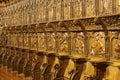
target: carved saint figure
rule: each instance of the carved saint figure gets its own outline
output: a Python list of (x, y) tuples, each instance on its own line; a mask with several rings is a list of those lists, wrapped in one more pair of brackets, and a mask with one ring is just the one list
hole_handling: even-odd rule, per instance
[(35, 49), (36, 47), (36, 43), (37, 39), (36, 36), (38, 35), (34, 34), (33, 34), (31, 38), (31, 47)]
[(64, 52), (68, 51), (68, 38), (67, 40), (68, 34), (66, 33), (59, 33), (59, 50), (60, 52)]
[(105, 49), (104, 44), (104, 36), (103, 38), (104, 33), (103, 35), (100, 31), (99, 33), (94, 33), (92, 34), (93, 36), (91, 40), (91, 45), (90, 43), (91, 47), (91, 54), (94, 55), (103, 55), (103, 54), (105, 51), (104, 47)]
[(48, 44), (48, 50), (55, 50), (55, 34), (53, 33), (48, 33), (47, 36), (48, 42), (47, 40)]
[(101, 0), (101, 4), (103, 4), (102, 14), (107, 14), (112, 12), (112, 4), (111, 0)]
[(87, 0), (87, 14), (88, 16), (92, 16), (95, 15), (95, 0)]
[(45, 34), (43, 33), (38, 34), (39, 36), (38, 40), (38, 44), (39, 50), (43, 49), (41, 50), (45, 49)]
[(114, 51), (114, 56), (116, 59), (120, 59), (120, 33), (114, 33), (113, 36), (114, 36), (114, 40), (112, 41), (114, 41), (112, 45), (116, 45), (111, 47), (115, 48), (113, 49)]
[(72, 45), (73, 53), (79, 54), (82, 54), (84, 51), (84, 47), (83, 38), (83, 34), (81, 33), (74, 33), (73, 40), (72, 38), (73, 47)]
[(29, 45), (29, 40), (28, 36), (30, 36), (28, 34), (24, 34), (24, 47), (26, 47), (26, 49)]

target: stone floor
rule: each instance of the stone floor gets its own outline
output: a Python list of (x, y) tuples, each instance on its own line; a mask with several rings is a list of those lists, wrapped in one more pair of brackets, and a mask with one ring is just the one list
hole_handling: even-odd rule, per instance
[(16, 72), (12, 72), (9, 70), (8, 70), (4, 67), (0, 67), (0, 80), (33, 80), (30, 78), (24, 78), (24, 75), (21, 74), (19, 75), (18, 76)]

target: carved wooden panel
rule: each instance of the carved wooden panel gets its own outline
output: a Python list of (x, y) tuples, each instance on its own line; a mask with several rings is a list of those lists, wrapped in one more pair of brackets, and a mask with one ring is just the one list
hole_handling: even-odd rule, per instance
[(53, 10), (54, 6), (57, 6), (55, 5), (54, 4), (54, 0), (48, 0), (48, 5), (47, 5), (49, 10), (48, 14), (50, 15), (48, 17), (50, 22), (51, 21), (53, 20)]
[(116, 59), (120, 59), (119, 55), (120, 57), (120, 32), (112, 32), (112, 34), (111, 38), (112, 36), (111, 41), (111, 53), (113, 58)]
[(34, 50), (38, 49), (37, 48), (37, 34), (33, 33), (31, 37), (31, 48)]
[(89, 47), (90, 51), (90, 55), (97, 56), (103, 56), (105, 53), (105, 37), (103, 32), (93, 32), (89, 33), (89, 44), (90, 42)]
[(24, 48), (27, 48), (28, 50), (29, 44), (29, 40), (28, 36), (30, 36), (26, 33), (24, 33)]
[(19, 47), (22, 48), (23, 46), (23, 34), (18, 34), (18, 39)]
[(45, 51), (46, 49), (46, 48), (45, 35), (44, 33), (38, 33), (38, 50), (41, 51)]
[(73, 14), (75, 18), (79, 18), (82, 17), (82, 0), (74, 0), (74, 7)]
[[(111, 14), (112, 12), (112, 2), (113, 4), (112, 0), (100, 0), (100, 3), (101, 7), (100, 12), (102, 15), (107, 14)], [(113, 0), (113, 1), (114, 1), (115, 0)]]
[(16, 36), (17, 38), (16, 34), (12, 34), (12, 38), (11, 43), (12, 41), (11, 45), (12, 44), (11, 46), (16, 46), (17, 45), (16, 42)]
[(56, 9), (57, 11), (56, 16), (56, 20), (60, 20), (61, 14), (61, 0), (57, 0), (56, 3)]
[(57, 34), (58, 38), (58, 54), (63, 55), (69, 55), (68, 50), (68, 43), (69, 45), (68, 40), (68, 33), (66, 32), (62, 32), (64, 33), (59, 33)]
[(55, 53), (56, 47), (55, 34), (53, 33), (47, 33), (47, 49), (48, 53)]
[(85, 15), (90, 16), (95, 16), (95, 0), (85, 0), (87, 1), (86, 5), (87, 3), (86, 8), (86, 12), (87, 14)]
[(75, 32), (73, 33), (71, 33), (72, 39), (71, 37), (71, 41), (72, 45), (71, 43), (72, 46), (71, 51), (71, 55), (76, 56), (74, 55), (80, 56), (78, 55), (84, 54), (84, 36), (82, 32), (81, 33)]
[[(66, 19), (70, 19), (70, 4), (71, 0), (64, 0), (64, 17), (65, 21)], [(67, 15), (66, 16), (66, 14), (67, 14)]]
[(7, 45), (10, 46), (11, 42), (11, 35), (9, 34), (7, 35), (8, 39)]
[(42, 21), (46, 21), (46, 1), (42, 0), (41, 1), (41, 7), (40, 5), (41, 11), (40, 10), (41, 13), (41, 17)]

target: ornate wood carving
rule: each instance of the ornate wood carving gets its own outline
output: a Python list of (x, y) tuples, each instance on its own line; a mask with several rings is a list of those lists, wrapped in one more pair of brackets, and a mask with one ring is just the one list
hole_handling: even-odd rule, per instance
[(82, 32), (81, 33), (73, 32), (75, 33), (71, 33), (72, 39), (71, 37), (72, 43), (71, 41), (72, 45), (71, 43), (72, 47), (72, 49), (71, 52), (72, 50), (71, 55), (75, 56), (75, 55), (79, 56), (80, 54), (83, 55), (84, 53), (84, 36)]
[(105, 37), (103, 32), (94, 32), (90, 33), (89, 37), (89, 41), (91, 42), (88, 42), (92, 44), (89, 44), (89, 48), (90, 46), (89, 50), (90, 48), (90, 54), (96, 56), (104, 56), (105, 54)]

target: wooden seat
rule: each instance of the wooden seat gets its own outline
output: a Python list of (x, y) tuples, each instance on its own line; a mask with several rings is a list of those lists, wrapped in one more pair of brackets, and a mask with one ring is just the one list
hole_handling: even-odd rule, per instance
[(25, 77), (32, 77), (32, 73), (33, 65), (34, 64), (33, 60), (28, 60), (26, 64), (25, 63), (24, 71)]
[(19, 57), (20, 56), (15, 56), (12, 61), (12, 69), (13, 71), (17, 71), (17, 64)]
[(68, 66), (69, 58), (68, 56), (60, 56), (60, 67), (56, 75), (55, 80), (59, 80), (59, 78), (64, 78), (64, 74), (67, 67)]
[(71, 80), (80, 80), (82, 73), (85, 67), (84, 64), (87, 60), (87, 58), (76, 58), (78, 59), (73, 59), (73, 60), (76, 65), (76, 69), (72, 75), (71, 76)]
[(10, 55), (7, 61), (7, 65), (8, 69), (13, 67), (10, 66), (12, 66), (11, 62), (14, 56), (12, 55)]
[(24, 65), (27, 63), (27, 59), (25, 57), (21, 57), (18, 61), (17, 65), (18, 63), (18, 74), (20, 74), (24, 72)]
[(2, 65), (2, 60), (3, 62), (2, 58), (3, 60), (3, 53), (1, 53), (0, 56), (0, 65)]
[(93, 79), (98, 80), (102, 80), (105, 76), (106, 68), (112, 63), (110, 62), (105, 61), (103, 62), (98, 61), (100, 62), (96, 61), (98, 62), (92, 62), (92, 63), (95, 68), (96, 73), (93, 78)]
[(42, 62), (37, 62), (35, 65), (35, 66), (33, 70), (33, 80), (40, 80), (41, 78), (41, 69), (40, 69)]
[(55, 54), (50, 54), (47, 56), (48, 62), (48, 64), (46, 68), (43, 73), (44, 77), (44, 80), (51, 80), (52, 79), (52, 75), (51, 70), (54, 64), (55, 60)]
[(10, 56), (7, 54), (5, 54), (3, 58), (3, 66), (7, 66), (7, 58)]

